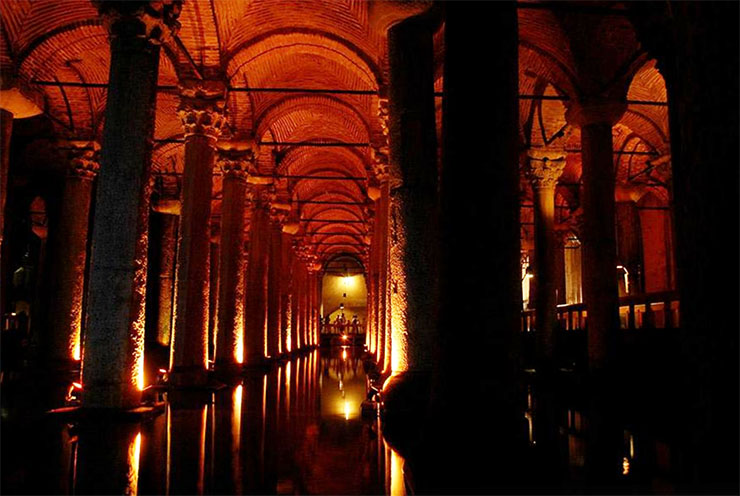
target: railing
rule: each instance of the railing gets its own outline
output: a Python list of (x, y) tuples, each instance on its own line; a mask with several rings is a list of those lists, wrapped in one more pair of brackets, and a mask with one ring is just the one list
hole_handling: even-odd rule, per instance
[[(677, 292), (658, 292), (654, 293), (624, 296), (619, 299), (619, 310), (620, 328), (624, 330), (651, 329), (671, 329), (680, 327), (680, 304)], [(557, 306), (557, 320), (561, 331), (578, 331), (587, 329), (587, 311), (584, 303)], [(521, 330), (526, 333), (536, 331), (535, 309), (523, 310), (521, 317)]]
[(321, 333), (324, 334), (340, 335), (343, 334), (364, 334), (365, 330), (363, 324), (356, 324), (348, 323), (346, 324), (322, 324), (321, 329)]

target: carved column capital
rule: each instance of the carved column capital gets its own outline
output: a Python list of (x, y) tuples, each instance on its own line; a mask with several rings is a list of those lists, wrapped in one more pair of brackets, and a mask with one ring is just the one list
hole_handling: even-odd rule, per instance
[(182, 123), (185, 136), (200, 135), (211, 138), (214, 142), (218, 139), (226, 122), (225, 107), (226, 87), (222, 81), (212, 80), (185, 80), (180, 83), (180, 91), (181, 101), (177, 111)]
[(98, 173), (100, 166), (99, 157), (100, 147), (98, 143), (93, 141), (68, 141), (60, 143), (60, 148), (68, 161), (67, 175), (71, 177), (75, 177), (93, 180)]
[(256, 162), (259, 151), (255, 142), (238, 142), (231, 141), (227, 142), (219, 142), (217, 165), (222, 171), (224, 178), (234, 178), (246, 181), (250, 175), (256, 174)]
[(165, 42), (179, 31), (181, 25), (177, 20), (182, 9), (183, 0), (135, 1), (115, 1), (93, 0), (93, 4), (96, 6), (105, 26), (111, 37), (116, 37), (123, 34), (127, 34), (145, 38), (153, 44), (160, 44)]
[(566, 162), (566, 158), (564, 150), (560, 149), (552, 149), (542, 148), (540, 149), (529, 149), (528, 154), (527, 167), (525, 172), (534, 189), (542, 189), (549, 188), (554, 189), (564, 169)]

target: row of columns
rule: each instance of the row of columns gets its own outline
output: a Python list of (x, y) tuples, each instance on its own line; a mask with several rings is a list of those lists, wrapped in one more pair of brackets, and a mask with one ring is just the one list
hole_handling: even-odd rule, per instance
[[(230, 374), (245, 366), (261, 366), (280, 355), (318, 344), (319, 267), (313, 256), (282, 230), (281, 216), (271, 205), (271, 194), (266, 185), (248, 184), (257, 153), (254, 143), (237, 141), (218, 142), (224, 122), (225, 87), (221, 81), (186, 80), (181, 83), (181, 103), (178, 112), (183, 122), (185, 158), (180, 205), (175, 207), (162, 200), (156, 206), (162, 222), (157, 283), (159, 287), (156, 343), (170, 347), (170, 381), (175, 386), (206, 386), (211, 357), (217, 370)], [(62, 237), (59, 242), (65, 249), (56, 251), (55, 267), (64, 267), (51, 312), (60, 349), (67, 358), (72, 345), (82, 349), (82, 375), (85, 407), (132, 407), (138, 403), (144, 383), (144, 306), (146, 293), (151, 141), (160, 43), (176, 29), (180, 4), (131, 3), (123, 5), (100, 4), (101, 14), (110, 19), (111, 59), (108, 99), (93, 222), (88, 314), (89, 320), (82, 347), (79, 343), (87, 232), (93, 178), (98, 166), (90, 155), (97, 150), (78, 151), (65, 189)], [(211, 222), (213, 168), (218, 165), (224, 178), (221, 225), (215, 231)], [(246, 198), (251, 197), (250, 240), (245, 239)], [(209, 341), (214, 347), (209, 358)]]

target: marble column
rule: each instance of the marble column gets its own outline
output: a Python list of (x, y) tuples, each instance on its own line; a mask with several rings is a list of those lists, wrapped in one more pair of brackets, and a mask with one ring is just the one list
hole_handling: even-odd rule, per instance
[(410, 18), (395, 25), (388, 30), (390, 70), (390, 160), (394, 181), (391, 185), (390, 202), (392, 206), (390, 266), (394, 298), (393, 304), (391, 376), (383, 386), (383, 397), (386, 413), (408, 413), (417, 409), (427, 400), (432, 361), (433, 344), (436, 338), (438, 297), (436, 269), (438, 264), (437, 198), (438, 194), (434, 92), (433, 87), (434, 72), (433, 27), (422, 18)]
[(186, 81), (181, 84), (181, 102), (178, 112), (182, 121), (185, 135), (185, 153), (183, 178), (182, 205), (179, 230), (177, 293), (175, 328), (173, 337), (170, 381), (174, 386), (203, 385), (207, 382), (209, 313), (209, 263), (210, 259), (212, 182), (216, 143), (224, 122), (224, 110), (225, 86), (219, 81)]
[(572, 103), (566, 114), (567, 121), (581, 128), (583, 229), (582, 233), (583, 297), (587, 312), (588, 367), (595, 372), (607, 368), (616, 350), (619, 326), (618, 315), (618, 301), (615, 211), (615, 173), (613, 156), (612, 127), (622, 116), (626, 108), (625, 103), (606, 101), (594, 101), (582, 103)]
[(82, 319), (91, 199), (94, 179), (99, 169), (98, 156), (99, 144), (92, 142), (70, 142), (61, 144), (61, 150), (69, 164), (64, 182), (59, 220), (52, 238), (54, 242), (49, 267), (53, 271), (48, 279), (50, 286), (49, 293), (48, 324), (51, 335), (47, 344), (52, 367), (57, 366), (64, 367), (81, 360)]
[(269, 202), (268, 194), (263, 186), (255, 186), (253, 198), (253, 204), (252, 219), (250, 225), (250, 239), (249, 260), (247, 269), (245, 315), (245, 366), (259, 366), (264, 364), (267, 353), (266, 337), (267, 327), (267, 285), (269, 254)]
[(155, 2), (100, 2), (98, 6), (109, 27), (111, 56), (100, 170), (98, 178), (92, 239), (87, 327), (84, 341), (82, 371), (84, 388), (83, 407), (126, 408), (138, 404), (143, 386), (144, 346), (144, 322), (148, 213), (149, 173), (160, 45), (179, 25), (176, 20), (181, 8), (180, 2), (165, 3)]
[(245, 276), (246, 262), (243, 248), (245, 239), (245, 207), (248, 172), (253, 171), (256, 157), (256, 149), (248, 144), (240, 144), (233, 142), (220, 149), (218, 163), (223, 175), (223, 193), (221, 223), (221, 253), (219, 269), (220, 274), (219, 323), (216, 351), (216, 369), (233, 373), (244, 360), (244, 328)]
[(558, 250), (554, 228), (555, 216), (555, 191), (558, 180), (565, 166), (565, 154), (563, 150), (534, 149), (528, 151), (528, 162), (526, 172), (534, 192), (535, 279), (537, 283), (535, 297), (537, 369), (539, 373), (546, 374), (552, 371), (554, 354), (554, 332), (557, 324), (556, 301), (557, 280), (556, 275)]

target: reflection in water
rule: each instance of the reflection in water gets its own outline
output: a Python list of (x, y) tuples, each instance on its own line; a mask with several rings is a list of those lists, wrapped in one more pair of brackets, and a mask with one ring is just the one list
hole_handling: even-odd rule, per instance
[[(372, 494), (404, 495), (423, 483), (409, 475), (406, 461), (384, 441), (380, 419), (362, 419), (361, 404), (366, 395), (366, 377), (358, 348), (338, 347), (276, 364), (270, 372), (244, 375), (242, 382), (210, 393), (169, 392), (165, 413), (142, 422), (87, 421), (71, 426), (46, 417), (29, 422), (3, 423), (3, 493), (84, 494)], [(652, 426), (638, 423), (640, 413), (648, 408), (635, 409), (628, 423), (615, 423), (614, 416), (598, 415), (601, 406), (558, 391), (544, 394), (536, 383), (522, 395), (520, 415), (526, 417), (529, 442), (522, 436), (530, 457), (527, 467), (529, 479), (543, 484), (544, 492), (588, 492), (589, 464), (601, 448), (621, 492), (637, 493), (674, 490), (671, 481), (677, 458), (674, 444), (656, 434)], [(616, 443), (596, 444), (603, 432), (608, 437), (616, 431)], [(461, 453), (438, 453), (442, 457), (460, 457)], [(419, 476), (418, 465), (414, 464), (414, 475)]]

